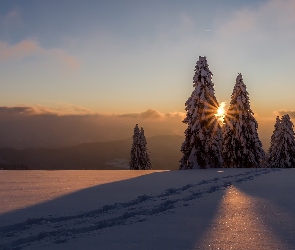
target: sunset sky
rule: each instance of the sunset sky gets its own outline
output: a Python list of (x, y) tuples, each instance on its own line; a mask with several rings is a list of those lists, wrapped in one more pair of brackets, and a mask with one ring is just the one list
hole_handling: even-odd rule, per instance
[(286, 111), (295, 119), (295, 68), (295, 0), (197, 0), (169, 0), (126, 0), (122, 1), (72, 0), (46, 1), (30, 0), (3, 0), (0, 4), (0, 107), (29, 107), (40, 112), (55, 112), (61, 114), (123, 114), (142, 113), (149, 109), (156, 114), (169, 116), (184, 112), (184, 104), (192, 91), (192, 80), (195, 64), (199, 56), (206, 56), (213, 75), (216, 97), (219, 102), (229, 102), (237, 74), (241, 72), (249, 92), (252, 110), (261, 124), (269, 118), (273, 129), (275, 112)]

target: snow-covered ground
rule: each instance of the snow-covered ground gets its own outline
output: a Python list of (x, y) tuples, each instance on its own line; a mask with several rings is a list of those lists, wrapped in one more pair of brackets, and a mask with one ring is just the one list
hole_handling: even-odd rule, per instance
[(187, 249), (295, 249), (295, 169), (209, 169), (205, 170), (169, 171), (130, 171), (126, 170), (108, 171), (0, 171), (0, 249), (96, 249), (111, 250), (116, 249), (125, 250), (166, 249), (170, 250)]

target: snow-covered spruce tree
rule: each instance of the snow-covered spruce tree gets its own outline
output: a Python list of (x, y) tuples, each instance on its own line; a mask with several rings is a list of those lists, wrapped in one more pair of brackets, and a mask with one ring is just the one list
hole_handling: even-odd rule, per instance
[(282, 117), (281, 121), (278, 116), (277, 117), (273, 134), (271, 138), (271, 145), (269, 150), (268, 159), (268, 167), (281, 168), (295, 168), (295, 137), (293, 128), (294, 126), (288, 114), (287, 114)]
[(131, 153), (130, 154), (131, 158), (129, 164), (129, 169), (132, 170), (138, 170), (140, 165), (139, 163), (140, 155), (140, 131), (138, 127), (138, 125), (137, 123), (134, 129), (133, 140), (133, 141), (131, 149)]
[(223, 166), (227, 168), (237, 167), (240, 168), (261, 167), (261, 161), (265, 158), (265, 154), (262, 148), (262, 144), (257, 133), (258, 124), (250, 107), (250, 102), (246, 86), (243, 81), (242, 75), (239, 73), (236, 79), (236, 83), (234, 87), (229, 108), (225, 117), (225, 123), (223, 127), (223, 145), (222, 149), (223, 161)]
[(182, 144), (181, 149), (183, 156), (180, 162), (180, 169), (192, 169), (216, 167), (221, 167), (222, 163), (221, 147), (222, 139), (222, 131), (215, 115), (219, 106), (214, 93), (214, 85), (212, 81), (212, 73), (209, 68), (206, 57), (200, 57), (195, 66), (195, 74), (193, 78), (193, 85), (194, 89), (191, 95), (185, 103), (186, 117), (182, 122), (188, 125), (187, 129), (185, 131), (185, 139)]
[(137, 123), (134, 129), (133, 142), (131, 149), (131, 154), (130, 152), (131, 157), (129, 165), (129, 169), (132, 170), (147, 170), (152, 168), (148, 153), (147, 152), (147, 146), (146, 139), (145, 137), (143, 128), (142, 127), (140, 131)]
[(281, 120), (278, 115), (276, 118), (275, 126), (274, 124), (274, 129), (273, 133), (271, 137), (270, 147), (267, 154), (267, 162), (270, 163), (270, 159), (272, 159), (273, 158), (275, 154), (278, 141), (277, 137), (278, 135), (279, 127), (281, 123)]
[(148, 170), (152, 169), (152, 167), (150, 159), (147, 148), (147, 144), (145, 135), (144, 134), (144, 130), (141, 126), (140, 135), (140, 146), (141, 150), (140, 165), (140, 169), (144, 170)]

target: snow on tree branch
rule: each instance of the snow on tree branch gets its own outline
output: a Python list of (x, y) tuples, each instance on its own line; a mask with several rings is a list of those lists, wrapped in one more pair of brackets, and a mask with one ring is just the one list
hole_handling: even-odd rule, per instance
[(221, 128), (217, 120), (215, 115), (219, 106), (214, 93), (214, 85), (212, 81), (212, 73), (209, 68), (206, 57), (200, 57), (195, 66), (195, 74), (193, 78), (193, 85), (194, 89), (185, 104), (186, 116), (182, 123), (189, 125), (185, 131), (185, 139), (181, 147), (181, 151), (184, 155), (180, 161), (180, 169), (195, 169), (200, 168), (221, 167), (222, 163), (221, 151), (222, 133)]

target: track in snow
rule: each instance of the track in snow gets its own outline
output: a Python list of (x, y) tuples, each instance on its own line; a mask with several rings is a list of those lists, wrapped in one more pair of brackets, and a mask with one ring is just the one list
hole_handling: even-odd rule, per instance
[(167, 189), (162, 193), (150, 195), (145, 194), (137, 197), (136, 199), (125, 202), (106, 205), (96, 210), (89, 211), (69, 216), (51, 217), (29, 218), (19, 223), (10, 225), (4, 227), (0, 227), (0, 249), (21, 249), (36, 242), (44, 240), (49, 241), (54, 244), (62, 243), (85, 234), (116, 226), (120, 226), (128, 224), (144, 222), (151, 216), (167, 212), (173, 212), (176, 207), (183, 206), (190, 206), (195, 199), (207, 196), (217, 191), (226, 189), (234, 184), (252, 180), (256, 177), (270, 173), (279, 169), (255, 169), (244, 173), (206, 180), (203, 180), (195, 184), (190, 184), (177, 188), (173, 188)]

